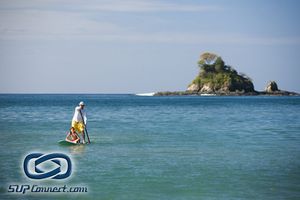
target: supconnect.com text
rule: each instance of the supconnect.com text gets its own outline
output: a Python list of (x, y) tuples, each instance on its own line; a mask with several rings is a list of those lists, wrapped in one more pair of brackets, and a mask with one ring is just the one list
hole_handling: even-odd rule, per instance
[(31, 193), (86, 193), (88, 192), (88, 188), (84, 186), (70, 186), (68, 187), (67, 185), (59, 186), (45, 186), (24, 184), (12, 184), (8, 186), (8, 192), (11, 193), (18, 193), (25, 194), (30, 192)]

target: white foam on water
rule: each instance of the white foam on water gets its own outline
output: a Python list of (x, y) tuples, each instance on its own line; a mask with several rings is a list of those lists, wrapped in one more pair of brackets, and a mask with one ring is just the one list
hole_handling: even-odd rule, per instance
[(154, 96), (155, 92), (150, 92), (152, 93), (144, 93), (134, 94), (137, 96)]

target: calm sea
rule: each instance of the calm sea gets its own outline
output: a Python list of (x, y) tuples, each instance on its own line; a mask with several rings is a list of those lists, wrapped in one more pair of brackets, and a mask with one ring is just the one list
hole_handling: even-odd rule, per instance
[[(130, 200), (137, 199), (269, 199), (300, 199), (300, 97), (294, 97), (140, 97), (132, 95), (0, 95), (0, 199), (126, 199)], [(24, 176), (22, 165), (24, 157), (31, 152), (64, 152), (72, 158), (74, 169), (71, 177), (66, 180), (32, 181)], [(69, 146), (59, 146), (58, 141), (64, 138), (69, 127), (74, 110), (79, 101), (85, 101), (88, 118), (88, 130), (91, 141), (91, 145)], [(13, 183), (88, 186), (88, 193), (75, 195), (67, 194), (50, 194), (46, 196), (33, 194), (23, 195), (7, 194), (7, 186)]]

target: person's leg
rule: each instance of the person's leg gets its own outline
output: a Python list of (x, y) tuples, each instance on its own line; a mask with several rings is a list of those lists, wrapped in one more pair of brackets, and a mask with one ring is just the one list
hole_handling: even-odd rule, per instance
[(79, 122), (78, 124), (80, 131), (79, 133), (82, 134), (82, 143), (85, 144), (85, 139), (84, 126), (83, 122)]
[(85, 133), (86, 132), (82, 131), (83, 141), (83, 143), (87, 143), (85, 141)]

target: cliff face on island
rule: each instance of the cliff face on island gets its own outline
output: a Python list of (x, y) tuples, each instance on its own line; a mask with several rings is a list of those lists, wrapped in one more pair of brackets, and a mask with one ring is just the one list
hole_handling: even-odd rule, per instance
[(200, 57), (198, 64), (200, 71), (196, 77), (188, 87), (187, 90), (189, 92), (214, 93), (224, 93), (237, 92), (242, 93), (255, 92), (254, 87), (252, 82), (250, 78), (246, 75), (241, 73), (239, 74), (234, 68), (230, 66), (225, 64), (221, 57), (215, 54), (211, 53), (203, 53)]
[(189, 84), (186, 91), (164, 92), (158, 92), (153, 95), (156, 96), (184, 95), (230, 95), (234, 96), (247, 95), (264, 95), (287, 96), (298, 96), (298, 93), (281, 90), (279, 90), (276, 81), (270, 81), (266, 87), (264, 91), (256, 91), (253, 84), (251, 79), (246, 75), (242, 73), (238, 73), (232, 66), (226, 65), (222, 58), (216, 54), (207, 52), (202, 54), (201, 55), (198, 64), (200, 71), (193, 81)]

